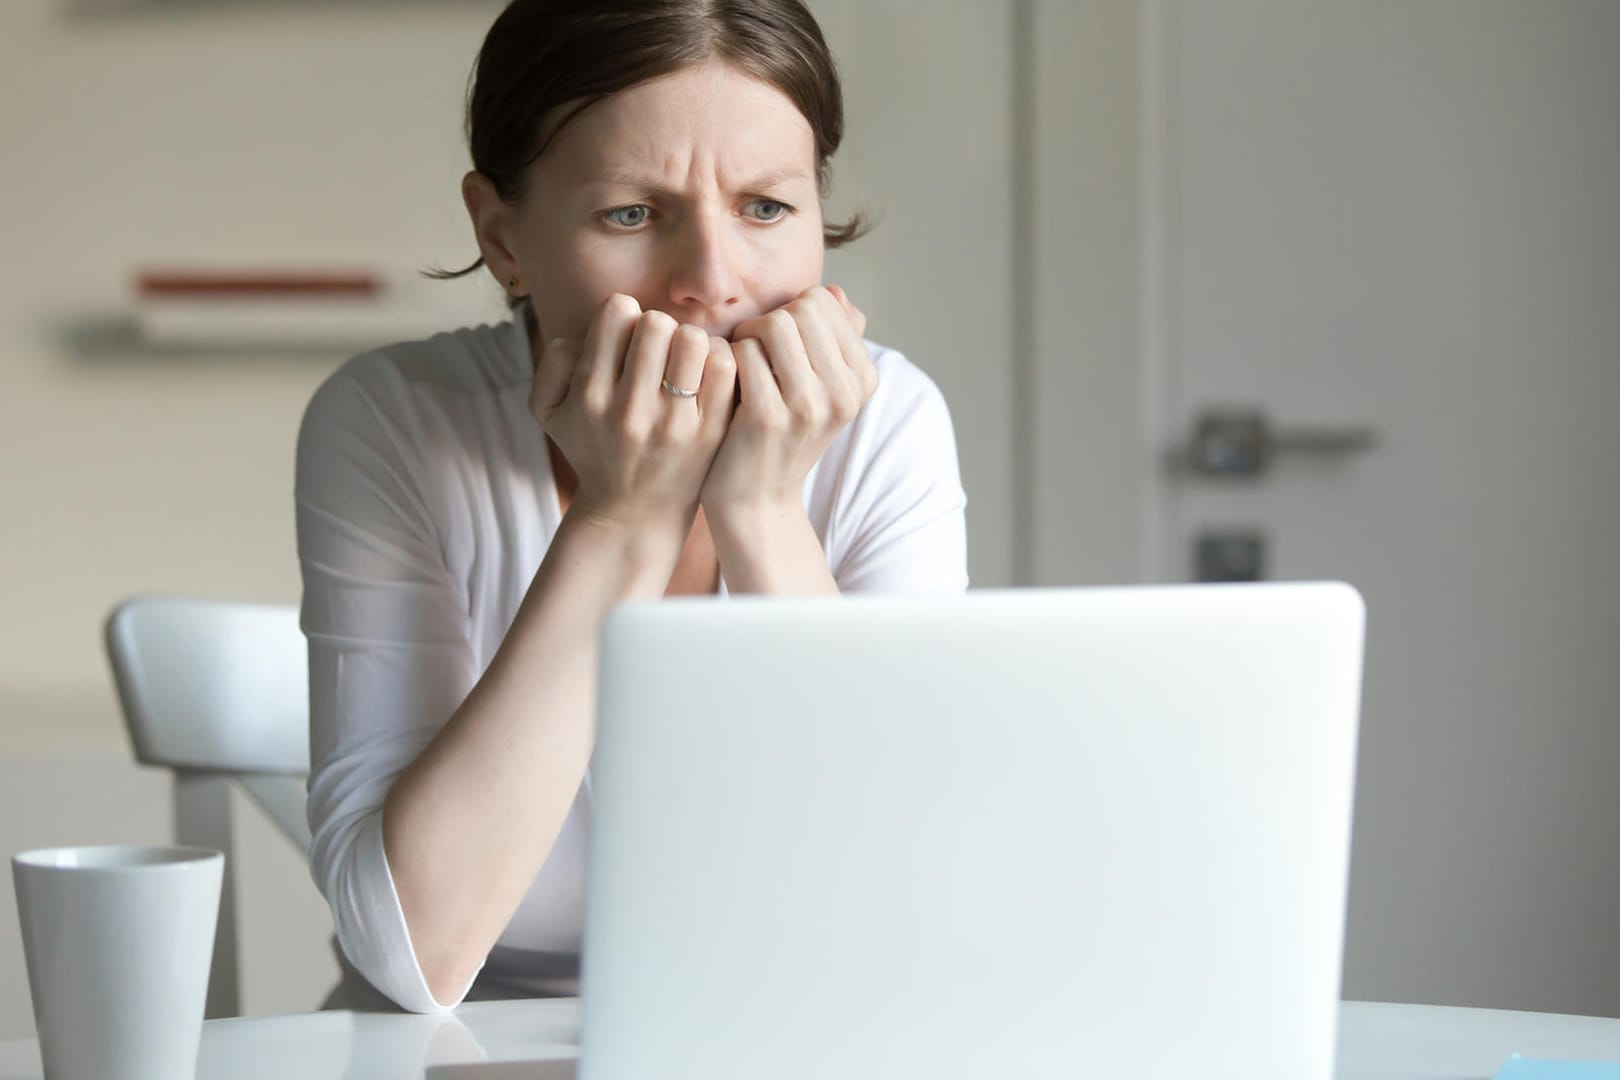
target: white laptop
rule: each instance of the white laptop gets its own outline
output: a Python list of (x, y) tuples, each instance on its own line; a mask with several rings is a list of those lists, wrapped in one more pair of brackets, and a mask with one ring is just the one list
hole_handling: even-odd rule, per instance
[(1350, 586), (1327, 584), (978, 592), (961, 599), (671, 600), (617, 609), (605, 628), (584, 959), (581, 1076), (586, 1080), (741, 1080), (1060, 1077), (1328, 1080), (1333, 1069), (1365, 609)]

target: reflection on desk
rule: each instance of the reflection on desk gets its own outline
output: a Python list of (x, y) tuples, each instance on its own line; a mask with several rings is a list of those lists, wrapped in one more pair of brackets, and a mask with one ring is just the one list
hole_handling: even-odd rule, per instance
[[(451, 1014), (428, 1016), (339, 1012), (208, 1021), (204, 1026), (198, 1080), (413, 1080), (434, 1071), (434, 1080), (504, 1080), (561, 1080), (557, 1066), (534, 1065), (531, 1069), (441, 1070), (434, 1067), (458, 1064), (572, 1061), (578, 1054), (578, 999), (467, 1003)], [(1488, 1080), (1512, 1053), (1547, 1059), (1620, 1061), (1620, 1019), (1582, 1017), (1429, 1006), (1349, 1002), (1341, 1007), (1336, 1080)], [(0, 1043), (0, 1080), (43, 1080), (37, 1049), (33, 1039)]]

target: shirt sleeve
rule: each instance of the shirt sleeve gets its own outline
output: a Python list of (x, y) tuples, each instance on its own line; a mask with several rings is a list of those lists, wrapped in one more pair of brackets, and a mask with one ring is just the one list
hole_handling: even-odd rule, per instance
[(965, 515), (966, 497), (961, 481), (953, 426), (944, 397), (929, 377), (898, 352), (868, 343), (879, 374), (879, 387), (850, 428), (835, 502), (839, 537), (832, 572), (841, 592), (959, 595), (968, 588)]
[(300, 621), (309, 645), (311, 767), (308, 806), (311, 875), (331, 908), (339, 946), (353, 967), (378, 990), (410, 1012), (441, 1012), (459, 1003), (467, 987), (450, 1002), (438, 1002), (428, 986), (413, 949), (383, 846), (381, 807), (396, 776), (417, 757), (469, 692), (477, 678), (465, 595), (448, 574), (424, 486), (426, 440), (413, 430), (408, 388), (403, 379), (358, 378), (365, 356), (348, 364), (322, 386), (306, 411), (297, 443), (295, 493), (297, 542), (304, 588)]

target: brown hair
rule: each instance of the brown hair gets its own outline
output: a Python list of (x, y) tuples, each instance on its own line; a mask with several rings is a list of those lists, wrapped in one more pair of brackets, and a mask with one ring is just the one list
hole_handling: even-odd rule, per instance
[[(843, 138), (843, 102), (836, 66), (816, 21), (801, 0), (511, 0), (488, 31), (474, 68), (467, 101), (466, 135), (474, 169), (488, 177), (503, 200), (515, 204), (525, 196), (528, 171), (563, 126), (587, 106), (617, 91), (718, 56), (785, 93), (809, 122), (816, 144), (818, 186), (824, 195), (829, 181), (829, 161)], [(861, 236), (868, 226), (858, 213), (848, 222), (824, 228), (825, 246), (837, 247)], [(427, 270), (426, 276), (444, 280), (472, 274), (484, 265), (482, 258), (461, 271)], [(548, 132), (543, 130), (543, 118), (566, 102), (574, 105)]]

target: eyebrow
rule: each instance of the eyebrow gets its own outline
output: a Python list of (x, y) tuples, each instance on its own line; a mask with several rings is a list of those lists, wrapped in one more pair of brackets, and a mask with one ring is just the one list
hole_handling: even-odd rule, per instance
[[(609, 171), (585, 177), (586, 182), (614, 185), (662, 193), (667, 193), (659, 181), (629, 172)], [(787, 167), (765, 172), (738, 186), (738, 191), (751, 191), (764, 189), (783, 182), (810, 179), (809, 174), (801, 168)]]

